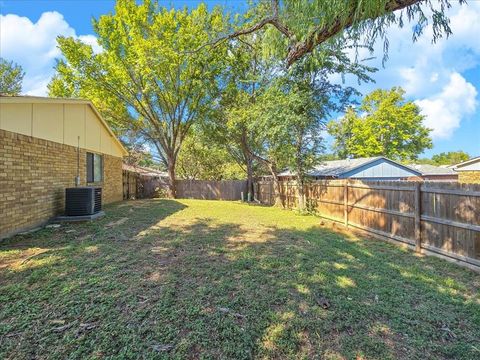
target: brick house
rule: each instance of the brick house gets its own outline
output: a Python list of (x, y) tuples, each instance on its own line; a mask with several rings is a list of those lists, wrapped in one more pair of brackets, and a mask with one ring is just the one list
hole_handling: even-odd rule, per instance
[(63, 213), (65, 188), (75, 186), (75, 180), (78, 172), (80, 180), (79, 186), (99, 186), (103, 187), (102, 202), (109, 203), (122, 200), (122, 158), (128, 153), (89, 100), (63, 99), (23, 96), (0, 96), (0, 239), (44, 224), (54, 217)]
[(461, 183), (475, 183), (480, 184), (480, 156), (473, 158), (461, 163), (452, 166), (453, 170), (458, 173), (458, 181)]

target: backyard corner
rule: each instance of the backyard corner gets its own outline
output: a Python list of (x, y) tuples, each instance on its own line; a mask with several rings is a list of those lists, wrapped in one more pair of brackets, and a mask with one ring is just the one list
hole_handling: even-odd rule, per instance
[(141, 353), (144, 358), (229, 358), (233, 359), (268, 358), (386, 359), (439, 358), (476, 359), (480, 356), (480, 275), (434, 257), (423, 257), (385, 242), (362, 238), (322, 227), (318, 218), (272, 208), (234, 202), (157, 199), (125, 202), (107, 206), (107, 215), (99, 221), (44, 229), (27, 235), (22, 235), (0, 242), (0, 303), (10, 305), (0, 307), (0, 358), (11, 359), (34, 358), (109, 358), (136, 359)]

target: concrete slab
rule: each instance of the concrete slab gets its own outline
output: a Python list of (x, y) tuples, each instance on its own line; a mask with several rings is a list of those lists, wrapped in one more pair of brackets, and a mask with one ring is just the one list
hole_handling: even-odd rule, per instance
[(101, 217), (105, 215), (105, 211), (101, 211), (99, 212), (91, 215), (75, 216), (60, 216), (56, 218), (53, 222), (72, 222), (89, 221), (94, 220)]

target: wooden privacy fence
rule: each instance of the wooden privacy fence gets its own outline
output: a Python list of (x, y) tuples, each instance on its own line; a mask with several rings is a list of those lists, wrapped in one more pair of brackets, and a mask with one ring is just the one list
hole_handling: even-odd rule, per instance
[[(428, 182), (376, 181), (332, 180), (330, 181), (316, 181), (306, 185), (306, 201), (308, 209), (327, 219), (342, 223), (346, 226), (356, 228), (400, 242), (412, 245), (418, 251), (428, 251), (455, 259), (480, 269), (480, 185), (451, 183)], [(283, 203), (288, 208), (295, 208), (298, 203), (297, 186), (295, 182), (280, 182)], [(274, 201), (273, 182), (257, 182), (257, 199), (262, 203), (272, 205)]]
[(203, 199), (212, 200), (241, 200), (241, 193), (246, 191), (247, 182), (242, 180), (226, 180), (218, 181), (196, 180), (176, 180), (177, 190), (177, 198), (184, 198)]
[(155, 176), (147, 176), (134, 172), (127, 170), (123, 170), (123, 199), (132, 199), (149, 198), (160, 197), (166, 194), (167, 185), (167, 179), (161, 177)]
[(128, 199), (137, 198), (137, 184), (139, 180), (139, 176), (137, 173), (130, 171), (126, 170), (122, 170), (123, 180), (123, 199)]

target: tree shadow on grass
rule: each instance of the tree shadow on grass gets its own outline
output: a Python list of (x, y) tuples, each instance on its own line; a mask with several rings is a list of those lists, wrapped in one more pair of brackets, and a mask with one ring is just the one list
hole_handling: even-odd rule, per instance
[[(125, 239), (104, 226), (131, 213), (131, 205), (112, 209), (111, 216), (89, 230), (96, 236), (80, 241), (71, 238), (68, 250), (61, 246), (48, 257), (35, 259), (7, 275), (8, 283), (0, 292), (2, 303), (10, 305), (0, 311), (0, 355), (23, 357), (80, 358), (109, 356), (119, 358), (294, 358), (476, 358), (476, 339), (480, 338), (479, 277), (475, 274), (435, 258), (421, 258), (399, 248), (379, 241), (359, 240), (319, 227), (299, 229), (265, 225), (258, 227), (239, 222), (220, 222), (212, 216), (189, 218), (187, 223), (166, 217), (186, 208), (182, 203), (163, 201), (135, 209), (131, 223), (120, 224), (115, 231), (125, 235)], [(328, 299), (330, 307), (326, 310), (316, 304), (319, 297)]]

